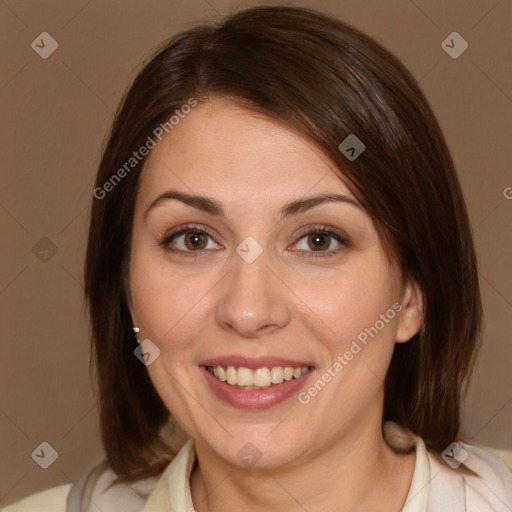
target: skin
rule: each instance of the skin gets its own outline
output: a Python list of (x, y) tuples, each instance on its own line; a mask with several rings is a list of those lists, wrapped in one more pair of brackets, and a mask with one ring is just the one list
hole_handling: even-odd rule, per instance
[[(129, 281), (134, 324), (140, 327), (140, 339), (149, 338), (162, 353), (147, 369), (153, 384), (173, 416), (194, 439), (199, 462), (191, 476), (192, 500), (197, 511), (321, 510), (325, 511), (402, 510), (414, 470), (415, 454), (395, 455), (381, 435), (384, 381), (395, 343), (407, 342), (422, 326), (422, 297), (416, 283), (402, 279), (400, 268), (387, 260), (370, 216), (361, 208), (345, 202), (328, 202), (280, 221), (278, 211), (290, 201), (324, 193), (339, 193), (356, 200), (329, 160), (301, 135), (279, 122), (251, 112), (226, 100), (217, 99), (201, 102), (151, 151), (143, 171), (135, 209)], [(244, 410), (233, 407), (215, 396), (197, 366), (207, 358), (229, 355), (286, 357), (313, 363), (315, 372), (303, 389), (307, 388), (343, 354), (361, 331), (371, 326), (398, 300), (403, 309), (305, 406), (295, 396), (264, 410)], [(157, 196), (170, 189), (214, 198), (224, 207), (225, 220), (174, 200), (163, 200), (144, 214)], [(202, 255), (196, 258), (193, 244), (185, 245), (185, 235), (177, 236), (168, 246), (188, 252), (175, 255), (160, 244), (165, 235), (188, 223), (211, 230), (213, 236), (204, 235)], [(329, 237), (321, 240), (323, 258), (302, 229), (311, 227), (314, 235), (322, 225), (329, 225), (349, 237), (348, 247)], [(237, 246), (250, 235), (264, 250), (250, 265), (236, 253)], [(252, 468), (245, 468), (237, 453), (250, 441), (261, 451), (261, 458)]]

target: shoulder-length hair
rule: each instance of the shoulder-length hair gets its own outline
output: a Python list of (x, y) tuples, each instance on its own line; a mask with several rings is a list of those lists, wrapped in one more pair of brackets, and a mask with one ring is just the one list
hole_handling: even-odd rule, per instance
[[(173, 129), (172, 117), (184, 112), (183, 105), (216, 97), (229, 98), (252, 110), (281, 121), (301, 132), (333, 162), (335, 170), (371, 216), (389, 260), (399, 263), (404, 277), (416, 280), (424, 296), (424, 320), (422, 328), (408, 343), (396, 344), (386, 380), (383, 420), (394, 420), (423, 438), (428, 448), (441, 452), (457, 437), (460, 424), (460, 407), (479, 346), (482, 310), (474, 248), (468, 214), (449, 150), (433, 113), (415, 80), (395, 56), (357, 29), (313, 10), (284, 7), (255, 7), (231, 15), (217, 25), (205, 25), (182, 32), (164, 43), (142, 69), (125, 95), (117, 112), (98, 170), (92, 207), (85, 268), (85, 290), (90, 312), (92, 335), (91, 367), (95, 361), (98, 382), (101, 433), (107, 460), (122, 482), (160, 474), (175, 453), (161, 434), (171, 416), (152, 384), (144, 365), (134, 356), (134, 339), (125, 286), (129, 260), (134, 206), (145, 157), (134, 163), (134, 153), (154, 140), (160, 126)], [(352, 133), (366, 145), (363, 154), (351, 160), (338, 147)]]

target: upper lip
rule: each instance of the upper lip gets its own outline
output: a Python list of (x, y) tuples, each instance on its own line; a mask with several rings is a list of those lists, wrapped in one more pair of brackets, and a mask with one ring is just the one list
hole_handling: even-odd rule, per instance
[(264, 356), (252, 358), (243, 356), (233, 355), (235, 356), (220, 356), (203, 361), (199, 366), (208, 366), (213, 367), (220, 366), (225, 367), (229, 366), (240, 367), (244, 367), (250, 369), (256, 369), (266, 367), (274, 367), (276, 366), (300, 368), (313, 366), (310, 362), (300, 361), (278, 357)]

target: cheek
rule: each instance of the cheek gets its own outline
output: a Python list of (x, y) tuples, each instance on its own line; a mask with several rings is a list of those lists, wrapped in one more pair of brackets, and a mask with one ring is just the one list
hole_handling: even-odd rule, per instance
[(188, 277), (172, 271), (169, 265), (162, 264), (147, 256), (133, 254), (130, 271), (130, 284), (132, 292), (134, 310), (143, 336), (150, 339), (159, 346), (161, 350), (169, 346), (175, 349), (185, 347), (189, 341), (195, 337), (204, 323), (206, 300), (202, 300), (213, 285), (209, 285), (207, 276)]
[(388, 341), (386, 350), (393, 346), (398, 314), (393, 307), (399, 296), (397, 285), (392, 269), (380, 262), (375, 262), (371, 265), (367, 264), (351, 268), (350, 271), (341, 270), (334, 276), (317, 277), (314, 281), (309, 280), (297, 281), (297, 296), (303, 298), (303, 302), (309, 306), (316, 317), (321, 320), (325, 336), (322, 336), (323, 343), (333, 358), (349, 349), (353, 340), (359, 340), (361, 346), (365, 346), (365, 342), (377, 338)]

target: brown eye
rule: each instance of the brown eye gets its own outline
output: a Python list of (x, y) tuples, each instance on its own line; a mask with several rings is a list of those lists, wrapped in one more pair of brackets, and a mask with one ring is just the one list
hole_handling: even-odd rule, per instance
[(350, 243), (347, 237), (327, 226), (322, 227), (318, 227), (303, 231), (295, 245), (297, 250), (307, 256), (331, 256), (336, 254), (346, 248), (350, 247)]
[(308, 239), (308, 245), (311, 249), (315, 251), (317, 250), (321, 250), (329, 248), (331, 242), (330, 238), (332, 237), (330, 235), (322, 233), (316, 233), (314, 234), (310, 234), (307, 239)]
[(180, 229), (166, 236), (160, 241), (160, 245), (169, 251), (184, 256), (204, 256), (212, 249), (222, 249), (222, 246), (215, 243), (213, 235), (204, 229), (200, 229), (195, 226), (185, 226)]
[(194, 250), (201, 250), (205, 248), (207, 243), (207, 238), (208, 236), (202, 233), (189, 231), (185, 235), (184, 239), (184, 243), (187, 249)]

